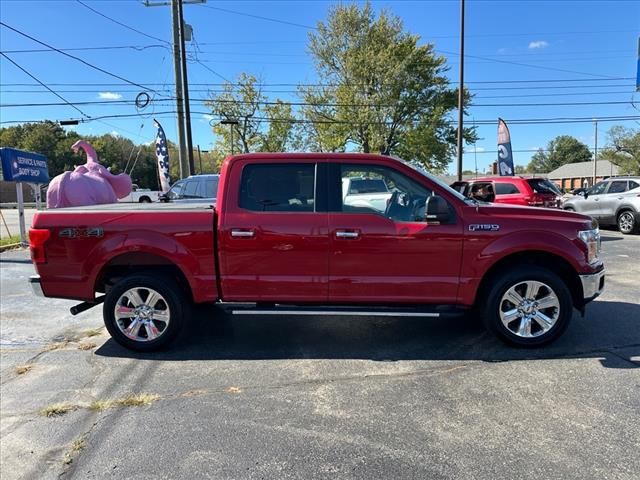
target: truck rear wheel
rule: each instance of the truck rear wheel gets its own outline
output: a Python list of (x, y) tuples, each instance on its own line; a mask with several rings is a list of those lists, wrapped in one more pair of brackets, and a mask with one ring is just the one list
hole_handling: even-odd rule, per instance
[(171, 343), (179, 334), (183, 328), (188, 314), (188, 304), (182, 291), (170, 277), (141, 274), (126, 277), (113, 286), (106, 296), (103, 309), (103, 315), (105, 326), (115, 341), (126, 348), (137, 351), (146, 352), (160, 349)]
[(548, 343), (558, 338), (567, 328), (573, 314), (572, 296), (567, 286), (557, 274), (544, 268), (530, 265), (521, 265), (494, 279), (483, 312), (483, 320), (486, 328), (508, 344), (521, 347), (537, 347)]

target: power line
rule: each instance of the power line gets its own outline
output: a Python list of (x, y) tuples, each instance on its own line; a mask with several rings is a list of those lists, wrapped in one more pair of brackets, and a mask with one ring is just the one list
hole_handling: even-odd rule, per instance
[(80, 0), (76, 0), (76, 2), (98, 15), (108, 20), (129, 30), (144, 36), (148, 38), (162, 42), (166, 44), (170, 44), (171, 43), (165, 40), (148, 34), (116, 20), (94, 9)]
[(313, 30), (317, 29), (316, 27), (288, 21), (258, 15), (217, 7), (206, 5), (202, 5), (203, 7), (222, 12), (262, 20), (282, 24)]
[(159, 93), (154, 90), (145, 86), (132, 81), (96, 66), (80, 58), (60, 50), (21, 31), (4, 23), (5, 22), (0, 21), (0, 25), (1, 25), (31, 40), (59, 53), (82, 63), (109, 76), (116, 78), (126, 83), (139, 87), (144, 90), (148, 90), (157, 93)]
[[(142, 51), (151, 48), (161, 48), (166, 49), (170, 48), (166, 45), (150, 44), (152, 45), (133, 45), (111, 46), (82, 47), (64, 48), (57, 49), (63, 52), (74, 51), (96, 51), (109, 50), (132, 49), (138, 51)], [(32, 53), (46, 53), (51, 52), (51, 49), (22, 49), (18, 50), (5, 50), (2, 52), (11, 54)]]
[(85, 117), (89, 117), (88, 115), (76, 106), (67, 100), (62, 96), (49, 87), (44, 83), (25, 69), (18, 64), (8, 56), (2, 52), (1, 55), (19, 69), (48, 90), (63, 101), (67, 105), (73, 108)]

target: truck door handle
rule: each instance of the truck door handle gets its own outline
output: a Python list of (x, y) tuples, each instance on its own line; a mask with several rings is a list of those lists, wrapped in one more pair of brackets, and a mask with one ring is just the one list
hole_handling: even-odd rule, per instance
[(231, 232), (231, 237), (238, 238), (251, 238), (255, 237), (255, 230), (251, 229), (232, 229)]
[(352, 231), (336, 230), (335, 234), (337, 238), (346, 239), (358, 239), (360, 235), (361, 234), (357, 231)]

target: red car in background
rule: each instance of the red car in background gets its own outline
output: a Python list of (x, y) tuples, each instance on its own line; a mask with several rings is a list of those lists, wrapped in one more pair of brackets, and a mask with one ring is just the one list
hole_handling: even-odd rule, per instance
[(542, 177), (501, 176), (481, 177), (452, 183), (451, 187), (467, 197), (486, 202), (553, 208), (562, 208), (562, 194), (559, 188), (552, 182), (546, 178)]

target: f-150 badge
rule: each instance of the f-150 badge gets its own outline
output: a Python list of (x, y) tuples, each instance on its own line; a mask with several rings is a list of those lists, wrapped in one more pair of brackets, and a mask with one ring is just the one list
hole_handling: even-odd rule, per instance
[(468, 227), (470, 232), (471, 231), (473, 232), (478, 231), (498, 231), (500, 230), (500, 226), (496, 224), (470, 224)]

